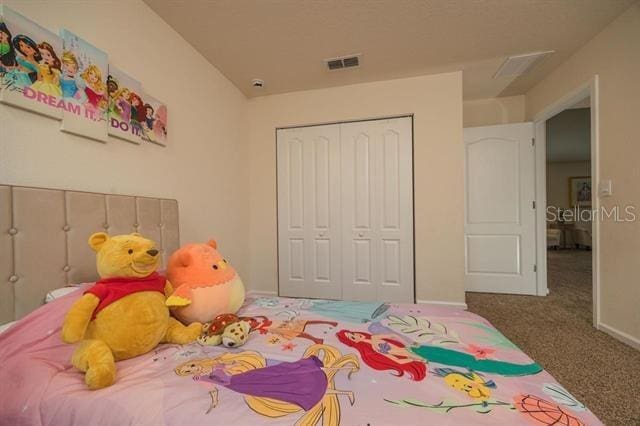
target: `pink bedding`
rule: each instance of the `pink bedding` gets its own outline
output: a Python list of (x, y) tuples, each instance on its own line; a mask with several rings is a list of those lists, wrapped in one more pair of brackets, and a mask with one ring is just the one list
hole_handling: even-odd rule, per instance
[(462, 310), (422, 305), (405, 305), (274, 298), (249, 299), (240, 313), (257, 319), (261, 328), (251, 333), (248, 343), (240, 348), (162, 345), (149, 354), (118, 363), (117, 384), (99, 391), (87, 391), (82, 375), (69, 364), (74, 347), (60, 342), (59, 333), (64, 314), (83, 288), (37, 310), (0, 335), (0, 387), (0, 423), (4, 425), (162, 425), (265, 424), (269, 425), (314, 424), (339, 425), (485, 424), (598, 425), (600, 421), (550, 376), (482, 318)]

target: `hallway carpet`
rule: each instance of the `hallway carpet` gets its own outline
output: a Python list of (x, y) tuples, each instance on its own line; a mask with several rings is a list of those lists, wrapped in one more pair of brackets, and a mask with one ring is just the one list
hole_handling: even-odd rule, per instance
[(591, 252), (575, 250), (548, 251), (548, 284), (550, 293), (547, 297), (467, 293), (468, 310), (486, 318), (506, 336), (557, 379), (564, 387), (589, 408), (607, 425), (640, 425), (640, 352), (616, 340), (592, 327)]

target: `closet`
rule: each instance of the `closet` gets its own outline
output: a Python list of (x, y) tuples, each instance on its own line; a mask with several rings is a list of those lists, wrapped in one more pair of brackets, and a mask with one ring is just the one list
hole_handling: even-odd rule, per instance
[(278, 258), (279, 296), (414, 303), (414, 293), (412, 117), (395, 118), (281, 129), (277, 129)]

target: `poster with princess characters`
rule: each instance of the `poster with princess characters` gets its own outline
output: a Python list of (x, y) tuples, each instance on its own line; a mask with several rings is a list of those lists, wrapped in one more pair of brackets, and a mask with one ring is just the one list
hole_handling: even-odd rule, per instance
[(138, 144), (144, 141), (166, 146), (168, 117), (166, 105), (150, 95), (144, 94), (141, 83), (109, 63), (107, 54), (68, 30), (61, 30), (59, 36), (0, 3), (0, 102), (62, 120), (61, 130), (106, 143), (110, 135)]
[(107, 83), (108, 55), (71, 32), (63, 29), (61, 35), (63, 42), (63, 52), (60, 59), (61, 63), (60, 89), (64, 100), (69, 106), (63, 109), (63, 121), (61, 130), (77, 134), (103, 142), (107, 142), (108, 106)]
[(143, 100), (143, 106), (139, 114), (139, 122), (143, 131), (143, 140), (161, 145), (166, 146), (167, 142), (167, 108), (164, 103), (145, 93)]
[(0, 101), (15, 106), (51, 117), (60, 119), (64, 110), (68, 108), (68, 103), (64, 100), (60, 83), (62, 74), (62, 39), (58, 36), (5, 6), (0, 5)]
[(138, 119), (138, 117), (142, 112), (143, 103), (140, 95), (142, 92), (141, 84), (137, 81), (111, 64), (109, 64), (109, 74), (107, 80), (107, 89), (109, 101), (109, 119), (108, 134), (136, 144), (141, 143), (143, 131)]

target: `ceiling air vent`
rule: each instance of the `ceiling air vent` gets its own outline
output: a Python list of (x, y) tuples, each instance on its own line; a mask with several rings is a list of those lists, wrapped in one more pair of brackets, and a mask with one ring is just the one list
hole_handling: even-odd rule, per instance
[(555, 52), (552, 50), (550, 51), (535, 52), (524, 54), (511, 56), (507, 58), (495, 74), (494, 78), (510, 76), (519, 76), (525, 74), (531, 70), (545, 58)]
[(358, 67), (360, 64), (360, 53), (355, 55), (350, 55), (341, 57), (326, 59), (325, 62), (329, 70), (335, 70), (349, 68)]

